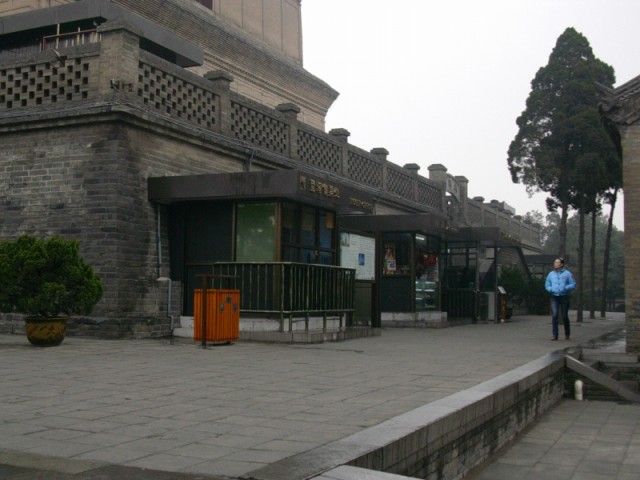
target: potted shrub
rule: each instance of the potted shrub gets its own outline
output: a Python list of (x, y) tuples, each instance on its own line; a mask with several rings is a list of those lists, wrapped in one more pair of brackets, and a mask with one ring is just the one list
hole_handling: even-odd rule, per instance
[(7, 313), (21, 313), (25, 315), (25, 328), (27, 337), (32, 344), (40, 346), (48, 346), (59, 345), (64, 338), (67, 317), (72, 314), (89, 314), (102, 295), (101, 281), (79, 255), (79, 246), (77, 242), (56, 237), (41, 239), (24, 235), (15, 240), (0, 242), (0, 311)]

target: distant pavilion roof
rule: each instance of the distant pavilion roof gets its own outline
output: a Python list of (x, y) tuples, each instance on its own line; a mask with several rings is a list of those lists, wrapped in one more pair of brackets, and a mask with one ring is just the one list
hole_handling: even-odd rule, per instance
[(623, 125), (630, 125), (640, 120), (640, 75), (634, 78), (622, 85), (614, 89), (600, 86), (603, 96), (601, 107), (604, 113), (611, 119), (618, 124)]

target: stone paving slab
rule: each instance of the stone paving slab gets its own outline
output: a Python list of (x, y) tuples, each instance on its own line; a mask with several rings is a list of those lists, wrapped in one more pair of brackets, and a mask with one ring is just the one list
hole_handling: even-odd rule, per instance
[(511, 323), (469, 325), (439, 330), (385, 330), (381, 336), (354, 340), (338, 344), (308, 345), (272, 345), (245, 343), (202, 350), (196, 346), (155, 341), (109, 341), (69, 337), (57, 348), (32, 348), (22, 336), (0, 336), (0, 370), (3, 380), (0, 386), (0, 449), (112, 464), (235, 477), (282, 459), (352, 434), (397, 415), (482, 382), (521, 365), (555, 349), (571, 346), (623, 327), (624, 315), (574, 325), (572, 342), (549, 342), (550, 321), (542, 317), (518, 317)]
[(640, 405), (622, 404), (614, 402), (598, 402), (566, 400), (547, 414), (515, 443), (487, 465), (481, 471), (467, 477), (467, 480), (533, 479), (540, 480), (627, 480), (640, 478)]
[(220, 480), (220, 477), (169, 472), (153, 469), (147, 469), (121, 466), (63, 458), (59, 458), (19, 452), (3, 451), (0, 455), (0, 479), (7, 480), (139, 480)]

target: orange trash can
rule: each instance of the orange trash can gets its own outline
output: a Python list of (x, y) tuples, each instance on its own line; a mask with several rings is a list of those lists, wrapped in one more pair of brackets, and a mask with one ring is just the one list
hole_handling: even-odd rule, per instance
[[(239, 290), (224, 289), (207, 289), (206, 306), (206, 331), (205, 336), (206, 342), (219, 343), (230, 343), (239, 339), (240, 303), (240, 294)], [(195, 289), (194, 294), (194, 341), (202, 341), (203, 337), (202, 298), (202, 289)]]

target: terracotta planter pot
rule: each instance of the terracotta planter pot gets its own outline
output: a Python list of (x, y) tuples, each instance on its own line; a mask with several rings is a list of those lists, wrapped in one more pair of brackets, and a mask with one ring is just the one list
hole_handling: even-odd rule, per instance
[(56, 346), (61, 344), (64, 338), (66, 330), (66, 317), (45, 318), (37, 317), (30, 317), (25, 319), (25, 328), (27, 337), (30, 343), (36, 346)]

